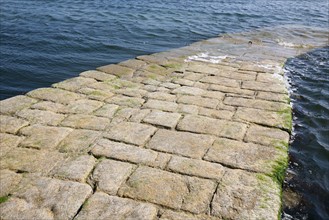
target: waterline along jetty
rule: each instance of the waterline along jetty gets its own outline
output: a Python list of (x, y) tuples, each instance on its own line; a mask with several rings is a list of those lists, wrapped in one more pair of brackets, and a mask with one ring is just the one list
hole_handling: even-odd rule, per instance
[(297, 26), (277, 26), (279, 27), (258, 29), (250, 32), (228, 34), (195, 43), (189, 46), (150, 55), (141, 56), (116, 64), (102, 66), (94, 70), (82, 72), (79, 76), (55, 84), (48, 88), (41, 88), (0, 102), (1, 123), (0, 132), (0, 215), (1, 219), (144, 219), (280, 219), (282, 183), (288, 160), (288, 145), (292, 127), (292, 117), (288, 89), (284, 79), (283, 67), (286, 60), (316, 48), (328, 45), (328, 31), (323, 29)]

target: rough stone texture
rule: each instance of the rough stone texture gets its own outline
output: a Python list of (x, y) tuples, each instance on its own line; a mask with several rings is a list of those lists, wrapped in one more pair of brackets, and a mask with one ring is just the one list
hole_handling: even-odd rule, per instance
[(113, 118), (114, 115), (117, 111), (119, 107), (118, 105), (109, 104), (105, 104), (105, 105), (101, 107), (101, 108), (94, 112), (94, 115), (102, 117)]
[(29, 124), (28, 121), (21, 119), (16, 118), (14, 117), (2, 115), (0, 115), (0, 121), (1, 125), (0, 128), (0, 132), (9, 133), (15, 134), (18, 130), (28, 125)]
[(150, 92), (152, 93), (148, 93), (147, 96), (148, 98), (153, 99), (161, 100), (166, 101), (174, 101), (176, 100), (176, 96), (174, 95), (169, 94), (164, 92)]
[(97, 131), (87, 130), (81, 129), (77, 129), (73, 131), (64, 139), (63, 139), (58, 148), (60, 152), (68, 152), (77, 153), (86, 152), (90, 149), (93, 142), (99, 137), (101, 133)]
[(199, 115), (207, 116), (212, 118), (221, 119), (226, 119), (228, 120), (232, 118), (234, 114), (234, 111), (222, 110), (218, 110), (206, 108), (199, 108)]
[(214, 139), (213, 137), (205, 135), (194, 134), (186, 132), (179, 132), (164, 130), (160, 129), (152, 138), (148, 145), (149, 148), (161, 151), (190, 157), (195, 158), (201, 158), (213, 143)]
[(156, 219), (157, 214), (157, 210), (155, 206), (150, 204), (143, 203), (134, 201), (130, 199), (116, 197), (114, 196), (110, 196), (106, 194), (101, 192), (97, 192), (91, 197), (83, 207), (81, 211), (76, 218), (78, 220), (104, 219), (122, 219), (149, 220)]
[(58, 112), (56, 113), (61, 112), (62, 112), (62, 111), (65, 107), (66, 106), (62, 104), (49, 101), (41, 101), (35, 104), (30, 107), (32, 109), (37, 109), (47, 111)]
[(26, 108), (37, 102), (37, 100), (31, 98), (26, 96), (19, 95), (11, 98), (0, 101), (0, 113), (3, 114), (12, 114), (24, 108)]
[(119, 63), (119, 65), (128, 67), (132, 69), (138, 69), (142, 67), (142, 66), (146, 64), (146, 63), (140, 60), (134, 59), (129, 59), (131, 60), (127, 60)]
[(247, 126), (244, 124), (236, 122), (229, 121), (216, 119), (200, 116), (186, 115), (181, 121), (178, 125), (177, 128), (179, 130), (187, 131), (204, 134), (209, 134), (236, 139), (238, 140), (242, 140), (246, 131)]
[(64, 162), (58, 165), (52, 170), (50, 175), (63, 179), (68, 179), (73, 181), (84, 182), (93, 168), (95, 164), (96, 160), (94, 157), (88, 155), (84, 155), (74, 158), (70, 158)]
[(180, 113), (189, 114), (198, 114), (199, 110), (199, 107), (194, 105), (179, 104), (178, 106), (178, 110), (176, 110)]
[(0, 133), (0, 159), (3, 156), (12, 149), (17, 147), (20, 142), (24, 139), (24, 137), (13, 135), (12, 134)]
[(224, 86), (215, 84), (211, 84), (209, 88), (210, 90), (219, 91), (226, 93), (230, 93), (242, 95), (252, 96), (256, 93), (254, 91), (250, 90), (237, 88), (229, 87)]
[(97, 190), (103, 191), (111, 195), (116, 195), (118, 190), (121, 185), (128, 177), (132, 172), (134, 168), (134, 165), (117, 161), (104, 159), (96, 167), (92, 174), (90, 182), (91, 182), (97, 186)]
[(152, 111), (149, 109), (141, 109), (137, 111), (138, 112), (133, 113), (129, 119), (130, 122), (135, 122), (139, 123)]
[(278, 84), (268, 83), (253, 81), (244, 81), (242, 84), (242, 89), (254, 90), (261, 91), (273, 92), (280, 93), (287, 93), (287, 89), (286, 89), (284, 84)]
[(218, 139), (210, 149), (205, 156), (204, 159), (209, 161), (216, 162), (232, 167), (238, 168), (255, 172), (270, 174), (272, 174), (274, 161), (280, 160), (286, 153), (275, 149), (264, 146), (258, 145), (251, 143), (245, 143), (237, 141), (226, 139)]
[(39, 149), (55, 149), (58, 145), (72, 130), (73, 129), (68, 128), (58, 127), (54, 127), (38, 125), (34, 125), (25, 128), (21, 130), (21, 134), (28, 136), (28, 137), (23, 140), (20, 145), (24, 147)]
[(151, 126), (142, 124), (130, 122), (124, 122), (119, 124), (118, 124), (113, 127), (110, 128), (110, 130), (105, 136), (113, 140), (120, 141), (127, 143), (138, 145), (144, 145), (149, 138), (155, 133), (156, 130), (157, 129)]
[(27, 93), (27, 95), (32, 97), (44, 100), (51, 101), (63, 104), (68, 104), (71, 102), (82, 98), (82, 96), (76, 93), (71, 92), (60, 89), (54, 88), (40, 88)]
[(89, 70), (91, 71), (85, 71), (81, 73), (80, 72), (80, 76), (91, 78), (95, 79), (99, 81), (108, 81), (112, 80), (116, 78), (116, 76), (102, 72), (93, 70)]
[(77, 114), (75, 115), (71, 115), (66, 118), (61, 124), (63, 126), (65, 126), (75, 128), (83, 129), (100, 130), (104, 130), (109, 125), (110, 121), (108, 118), (100, 117), (98, 117), (90, 115)]
[(175, 94), (181, 94), (195, 96), (200, 96), (204, 94), (205, 92), (205, 90), (199, 88), (184, 86), (178, 88), (173, 90), (172, 92)]
[(172, 112), (176, 111), (178, 104), (173, 102), (164, 101), (149, 99), (143, 106), (143, 108), (147, 108), (160, 110)]
[(91, 113), (102, 106), (103, 104), (103, 103), (98, 101), (85, 99), (80, 99), (82, 100), (79, 100), (72, 102), (64, 108), (64, 112), (66, 113), (79, 114), (87, 114)]
[(59, 88), (75, 92), (76, 91), (83, 87), (83, 86), (94, 83), (97, 81), (95, 80), (90, 78), (80, 77), (76, 77), (74, 78), (68, 79), (59, 83), (53, 84), (52, 86), (56, 88)]
[(288, 94), (277, 93), (267, 92), (258, 92), (256, 98), (257, 98), (270, 101), (274, 101), (287, 103), (291, 102), (288, 100), (290, 100)]
[(30, 124), (39, 124), (56, 126), (57, 125), (65, 118), (65, 115), (61, 114), (58, 114), (50, 111), (46, 111), (29, 109), (24, 109), (20, 111), (15, 114), (20, 117), (25, 119), (25, 120), (29, 121)]
[(100, 100), (98, 101), (103, 101), (115, 95), (113, 93), (109, 91), (105, 91), (97, 89), (87, 88), (83, 88), (78, 91), (83, 94), (85, 94), (89, 99)]
[(171, 113), (159, 111), (152, 111), (151, 113), (146, 116), (142, 121), (150, 124), (157, 125), (168, 128), (174, 128), (178, 122), (181, 116), (180, 114), (176, 113)]
[(203, 107), (212, 108), (216, 108), (219, 103), (219, 100), (215, 99), (202, 97), (200, 96), (182, 96), (176, 101), (179, 103), (194, 105)]
[(7, 196), (12, 193), (21, 180), (22, 178), (22, 176), (12, 171), (8, 170), (0, 170), (0, 197), (4, 197)]
[(225, 173), (225, 169), (222, 165), (214, 163), (207, 162), (202, 160), (192, 159), (190, 159), (182, 157), (173, 156), (168, 165), (168, 169), (177, 172), (184, 174), (196, 176), (206, 178), (221, 180), (221, 179)]
[(231, 87), (239, 88), (240, 84), (239, 81), (222, 77), (216, 76), (208, 76), (203, 78), (199, 81), (206, 83), (215, 84), (224, 86)]
[(0, 219), (21, 219), (22, 217), (25, 219), (61, 219), (66, 220), (73, 218), (82, 204), (92, 193), (92, 189), (86, 184), (67, 181), (62, 181), (33, 175), (29, 175), (23, 179), (19, 185), (18, 191), (14, 193), (12, 198), (11, 198), (5, 203), (0, 205)]
[(116, 96), (111, 98), (105, 101), (112, 104), (115, 104), (120, 106), (135, 107), (140, 107), (145, 101), (144, 99), (140, 98), (124, 96)]
[(230, 170), (224, 177), (218, 187), (212, 203), (212, 215), (219, 216), (225, 219), (277, 219), (278, 213), (280, 209), (281, 202), (280, 201), (280, 187), (267, 176), (260, 174), (254, 174), (239, 170)]
[(109, 64), (111, 65), (108, 65), (97, 68), (97, 70), (99, 70), (103, 72), (115, 75), (119, 77), (132, 77), (134, 70), (126, 67), (113, 64)]
[(252, 108), (268, 110), (275, 111), (279, 111), (285, 109), (289, 107), (289, 105), (283, 103), (273, 102), (262, 100), (253, 99), (249, 99), (237, 97), (226, 97), (224, 101), (224, 104), (235, 106)]
[(21, 148), (15, 148), (6, 154), (6, 156), (0, 160), (0, 169), (7, 169), (19, 171), (23, 172), (27, 172), (48, 173), (59, 161), (63, 160), (63, 154), (57, 153), (58, 152), (43, 151), (31, 149)]

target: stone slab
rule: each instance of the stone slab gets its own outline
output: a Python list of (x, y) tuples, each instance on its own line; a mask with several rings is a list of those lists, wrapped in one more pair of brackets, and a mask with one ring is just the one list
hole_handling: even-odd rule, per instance
[(1, 125), (0, 128), (0, 132), (6, 133), (10, 133), (14, 134), (18, 132), (17, 131), (26, 126), (29, 124), (28, 121), (14, 117), (4, 115), (0, 115), (0, 121)]
[(215, 109), (219, 103), (219, 100), (211, 98), (207, 98), (199, 96), (187, 96), (183, 95), (176, 101), (179, 103), (194, 105), (202, 107), (212, 108)]
[(110, 119), (102, 117), (97, 117), (92, 115), (76, 114), (74, 115), (70, 115), (62, 121), (61, 126), (72, 127), (72, 128), (81, 129), (100, 130), (105, 130), (103, 129), (107, 128), (110, 123)]
[(167, 128), (175, 128), (181, 116), (180, 114), (176, 113), (171, 113), (160, 111), (152, 111), (151, 113), (146, 116), (143, 120), (143, 122), (144, 122), (155, 125), (161, 126)]
[(9, 170), (0, 170), (0, 197), (3, 197), (8, 196), (8, 195), (13, 193), (17, 185), (18, 185), (22, 178), (22, 175), (21, 175)]
[(62, 114), (58, 114), (50, 111), (46, 111), (33, 109), (24, 109), (16, 113), (16, 115), (28, 121), (29, 121), (30, 124), (37, 124), (50, 125), (55, 126), (59, 124), (66, 116)]
[(146, 108), (159, 110), (171, 112), (175, 112), (177, 110), (178, 106), (178, 104), (174, 102), (162, 101), (161, 100), (149, 99), (143, 106), (143, 108)]
[(76, 91), (85, 86), (96, 82), (96, 80), (91, 78), (79, 77), (73, 77), (75, 78), (71, 78), (58, 83), (53, 84), (52, 86), (56, 88), (60, 88), (66, 90), (75, 92)]
[(20, 95), (16, 96), (14, 96), (14, 97), (3, 100), (0, 101), (0, 113), (3, 114), (12, 114), (24, 108), (27, 108), (32, 105), (36, 103), (38, 100), (26, 96)]
[(73, 101), (83, 98), (83, 96), (79, 94), (64, 90), (56, 88), (40, 88), (27, 93), (27, 95), (33, 98), (50, 101), (63, 104), (68, 104)]
[(0, 133), (0, 157), (4, 156), (7, 153), (12, 149), (17, 147), (19, 144), (24, 138), (25, 137), (13, 135), (12, 134)]

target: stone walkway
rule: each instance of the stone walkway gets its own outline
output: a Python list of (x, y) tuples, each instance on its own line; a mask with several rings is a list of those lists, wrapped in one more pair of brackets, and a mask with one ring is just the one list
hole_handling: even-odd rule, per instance
[(96, 70), (82, 72), (80, 76), (55, 84), (50, 88), (40, 88), (25, 94), (1, 101), (0, 154), (0, 219), (7, 219), (176, 219), (277, 219), (280, 214), (281, 200), (281, 185), (287, 162), (287, 149), (291, 127), (291, 111), (288, 94), (282, 76), (282, 67), (286, 59), (327, 44), (328, 32), (318, 29), (282, 26), (271, 29), (263, 29), (248, 33), (233, 34), (198, 42), (190, 46), (152, 55), (142, 56), (113, 65), (102, 66)]

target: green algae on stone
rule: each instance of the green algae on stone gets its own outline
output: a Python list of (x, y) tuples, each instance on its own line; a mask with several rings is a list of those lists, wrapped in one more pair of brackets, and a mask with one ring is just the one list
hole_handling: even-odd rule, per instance
[(2, 196), (4, 197), (0, 197), (0, 204), (5, 202), (11, 197), (9, 196)]
[(283, 127), (289, 131), (289, 133), (291, 132), (292, 128), (292, 112), (291, 107), (286, 107), (288, 108), (285, 108), (277, 112), (278, 115), (282, 118), (283, 126)]

